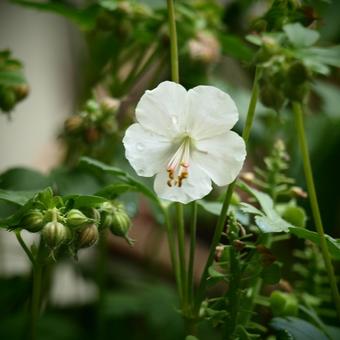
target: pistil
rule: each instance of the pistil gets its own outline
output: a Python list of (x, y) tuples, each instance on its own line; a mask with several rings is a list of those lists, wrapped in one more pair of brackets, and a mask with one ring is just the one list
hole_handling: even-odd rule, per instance
[(168, 165), (167, 169), (168, 175), (168, 179), (167, 183), (169, 187), (176, 186), (181, 187), (183, 180), (189, 176), (189, 171), (190, 147), (191, 142), (190, 141), (190, 137), (186, 136), (180, 146), (175, 153), (171, 159)]

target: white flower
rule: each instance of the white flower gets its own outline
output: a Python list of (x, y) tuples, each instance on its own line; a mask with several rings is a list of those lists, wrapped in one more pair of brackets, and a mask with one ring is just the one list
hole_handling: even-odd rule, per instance
[(242, 138), (230, 129), (234, 126), (238, 119), (238, 111), (236, 105), (229, 95), (212, 86), (198, 86), (188, 91), (177, 83), (167, 81), (160, 83), (156, 89), (146, 91), (138, 103), (136, 110), (136, 116), (137, 122), (128, 128), (123, 140), (126, 152), (126, 157), (139, 176), (150, 177), (156, 175), (154, 183), (154, 189), (160, 198), (185, 203), (202, 198), (212, 190), (211, 181), (220, 186), (226, 185), (232, 182), (241, 170), (246, 155), (245, 144)]

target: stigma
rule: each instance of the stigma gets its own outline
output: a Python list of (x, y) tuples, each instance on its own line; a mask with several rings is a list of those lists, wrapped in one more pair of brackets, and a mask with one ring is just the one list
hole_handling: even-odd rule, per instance
[(184, 180), (188, 178), (189, 174), (190, 160), (190, 156), (191, 140), (189, 136), (186, 136), (175, 153), (170, 160), (167, 167), (168, 177), (167, 184), (170, 188), (174, 186), (181, 187)]

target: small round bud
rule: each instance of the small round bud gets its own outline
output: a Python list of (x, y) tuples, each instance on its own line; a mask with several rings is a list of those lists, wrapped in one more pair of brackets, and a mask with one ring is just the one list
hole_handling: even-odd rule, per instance
[(16, 103), (16, 98), (15, 94), (12, 90), (8, 88), (0, 87), (0, 109), (6, 112), (8, 112), (12, 110)]
[(36, 209), (29, 211), (28, 213), (24, 215), (20, 223), (20, 226), (28, 231), (33, 232), (37, 232), (41, 230), (44, 224), (44, 215), (40, 210)]
[(67, 227), (60, 223), (56, 221), (53, 221), (48, 223), (43, 227), (42, 232), (42, 236), (45, 243), (52, 249), (56, 248), (65, 243), (69, 240), (71, 235), (70, 231)]
[(305, 228), (306, 226), (306, 214), (304, 210), (300, 207), (299, 207), (292, 205), (288, 205), (284, 211), (282, 215), (282, 216), (285, 220), (293, 225), (298, 227)]
[(83, 214), (80, 210), (76, 209), (72, 209), (66, 214), (67, 223), (69, 226), (76, 227), (82, 225), (87, 222), (89, 220), (87, 216)]
[(27, 96), (29, 92), (29, 88), (27, 84), (23, 84), (16, 86), (14, 89), (15, 94), (17, 101), (19, 101), (23, 99)]
[(79, 130), (81, 127), (83, 123), (83, 118), (79, 115), (75, 115), (71, 117), (70, 117), (65, 121), (64, 125), (66, 132), (71, 133), (73, 133)]
[(99, 234), (97, 226), (93, 223), (94, 224), (88, 224), (86, 225), (82, 228), (77, 236), (77, 247), (80, 248), (85, 248), (90, 247), (95, 244), (98, 240), (99, 238)]
[(192, 60), (201, 62), (206, 63), (210, 63), (217, 62), (220, 57), (220, 46), (218, 41), (215, 36), (208, 32), (199, 32), (194, 39), (189, 40), (188, 45), (189, 49), (189, 53)]
[(131, 221), (128, 215), (125, 210), (124, 206), (119, 203), (112, 207), (114, 207), (112, 218), (112, 220), (110, 228), (112, 233), (118, 236), (125, 237), (127, 234), (131, 225)]
[(101, 104), (101, 108), (105, 111), (114, 113), (115, 112), (117, 111), (120, 105), (120, 101), (114, 98), (108, 97), (106, 97), (102, 99), (100, 103)]
[(293, 295), (281, 292), (282, 291), (275, 291), (271, 294), (270, 299), (270, 305), (274, 316), (296, 316), (298, 312), (298, 304), (296, 299)]

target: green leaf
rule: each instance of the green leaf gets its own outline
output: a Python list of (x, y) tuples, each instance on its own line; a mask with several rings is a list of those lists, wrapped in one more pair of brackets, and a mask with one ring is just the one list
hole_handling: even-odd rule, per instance
[(63, 16), (79, 26), (79, 28), (86, 30), (90, 30), (94, 28), (96, 23), (96, 19), (98, 7), (94, 5), (83, 9), (79, 9), (62, 3), (54, 2), (40, 2), (24, 0), (11, 0), (11, 2), (27, 7), (42, 11), (52, 12)]
[(107, 186), (97, 192), (96, 195), (106, 197), (110, 199), (115, 198), (120, 195), (126, 192), (137, 191), (138, 193), (138, 188), (135, 186), (130, 184), (124, 183), (116, 183)]
[(41, 173), (35, 170), (27, 168), (13, 168), (8, 170), (0, 175), (0, 187), (3, 189), (23, 191), (29, 191), (33, 190), (37, 191), (45, 188), (52, 184), (49, 178)]
[(0, 200), (4, 200), (4, 201), (16, 204), (20, 206), (22, 206), (36, 194), (36, 192), (34, 191), (16, 191), (6, 190), (0, 189)]
[(206, 211), (214, 215), (219, 216), (221, 212), (222, 207), (222, 203), (218, 202), (213, 202), (207, 201), (202, 199), (197, 201), (197, 204), (201, 207)]
[[(296, 226), (290, 226), (289, 228), (289, 232), (300, 238), (307, 239), (320, 246), (321, 240), (319, 234), (316, 232), (311, 231), (304, 228), (294, 227)], [(335, 239), (330, 236), (326, 234), (325, 237), (327, 242), (328, 248), (332, 257), (337, 260), (340, 260), (340, 239)]]
[(147, 186), (122, 170), (118, 168), (108, 165), (93, 159), (87, 157), (83, 157), (80, 161), (80, 165), (95, 170), (103, 172), (109, 174), (113, 175), (132, 187), (134, 187), (138, 192), (142, 193), (159, 206), (162, 206), (156, 194)]
[(72, 201), (74, 209), (75, 208), (88, 208), (95, 207), (104, 202), (108, 200), (107, 199), (103, 197), (91, 195), (72, 195), (68, 196), (65, 196), (64, 199), (66, 201)]
[(288, 38), (293, 45), (293, 46), (298, 47), (308, 47), (314, 45), (318, 40), (320, 36), (319, 32), (306, 28), (299, 23), (292, 23), (284, 26), (283, 29), (287, 35)]
[(274, 329), (280, 331), (285, 331), (289, 333), (295, 340), (330, 340), (322, 331), (312, 324), (304, 320), (294, 317), (289, 317), (283, 318), (279, 317), (274, 319), (270, 322), (270, 326)]
[(220, 35), (219, 39), (221, 44), (223, 53), (231, 56), (239, 60), (247, 62), (250, 62), (253, 56), (253, 52), (241, 39), (234, 35), (230, 35), (224, 34), (225, 35)]

